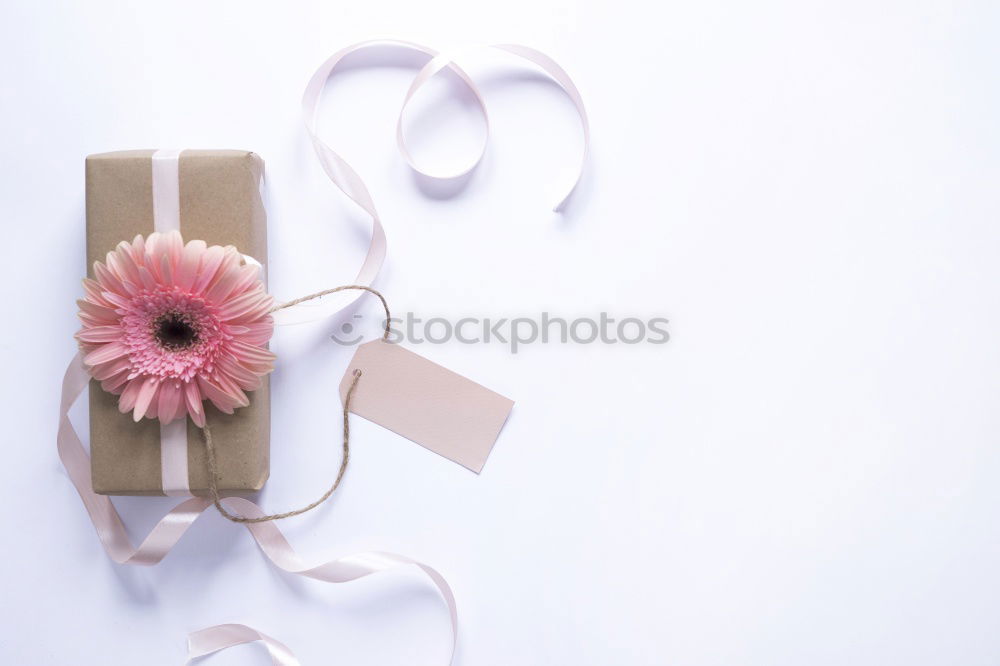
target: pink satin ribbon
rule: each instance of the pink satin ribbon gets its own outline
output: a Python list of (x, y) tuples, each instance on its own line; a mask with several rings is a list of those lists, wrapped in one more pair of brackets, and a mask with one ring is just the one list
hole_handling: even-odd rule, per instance
[[(120, 564), (153, 566), (164, 558), (192, 524), (212, 503), (206, 499), (194, 496), (179, 503), (157, 523), (138, 547), (134, 547), (110, 498), (93, 492), (89, 457), (69, 418), (69, 410), (91, 381), (78, 353), (67, 369), (63, 380), (57, 441), (59, 455), (88, 512), (104, 548), (112, 560)], [(469, 76), (449, 58), (428, 47), (398, 40), (366, 41), (341, 50), (326, 60), (310, 79), (302, 98), (303, 119), (320, 162), (331, 181), (373, 218), (373, 230), (368, 252), (353, 283), (370, 286), (381, 268), (386, 252), (386, 236), (370, 193), (357, 173), (318, 136), (317, 119), (321, 94), (336, 65), (346, 56), (360, 50), (381, 46), (403, 47), (431, 57), (417, 74), (404, 98), (396, 128), (398, 148), (410, 167), (428, 178), (445, 179), (461, 176), (475, 168), (484, 154), (486, 142), (470, 165), (454, 174), (432, 174), (418, 167), (407, 148), (402, 127), (402, 115), (413, 96), (426, 81), (447, 67), (469, 88), (481, 109), (489, 135), (488, 115), (481, 94)], [(450, 664), (454, 659), (458, 623), (456, 601), (449, 585), (436, 570), (411, 558), (390, 553), (376, 552), (361, 553), (311, 565), (302, 560), (273, 522), (245, 525), (265, 556), (281, 570), (330, 583), (342, 583), (409, 564), (419, 568), (437, 588), (448, 606), (452, 631)], [(285, 645), (245, 625), (229, 624), (207, 628), (189, 635), (189, 660), (242, 643), (262, 641), (276, 666), (298, 666), (298, 661)], [(564, 70), (548, 56), (528, 47), (501, 43), (493, 47), (514, 54), (540, 67), (562, 87), (574, 103), (581, 120), (584, 139), (582, 161), (571, 187), (554, 209), (560, 211), (578, 184), (589, 149), (589, 123), (580, 93)], [(286, 324), (318, 320), (340, 312), (364, 295), (360, 292), (340, 292), (316, 308), (292, 308), (279, 312), (275, 323)], [(177, 155), (161, 151), (161, 160), (154, 159), (154, 174), (160, 174), (162, 200), (177, 201), (178, 193), (174, 185)], [(261, 508), (247, 499), (232, 497), (223, 499), (230, 511), (252, 517), (265, 515)], [(184, 485), (171, 481), (171, 493), (184, 494)]]
[[(180, 502), (157, 523), (138, 547), (132, 545), (119, 515), (108, 497), (94, 493), (91, 483), (90, 459), (69, 418), (69, 410), (89, 384), (90, 378), (78, 353), (68, 367), (63, 380), (57, 439), (59, 456), (86, 508), (102, 543), (110, 558), (119, 564), (154, 565), (162, 560), (199, 516), (212, 504), (205, 498), (193, 497)], [(433, 568), (405, 556), (382, 552), (369, 552), (351, 555), (317, 564), (306, 563), (291, 546), (278, 527), (272, 522), (245, 525), (261, 550), (274, 565), (287, 572), (330, 583), (342, 583), (405, 565), (414, 565), (428, 577), (441, 594), (448, 606), (452, 629), (451, 654), (453, 658), (457, 637), (457, 606), (451, 589), (443, 577)], [(250, 517), (264, 516), (264, 512), (255, 503), (242, 498), (232, 497), (223, 499), (230, 511)], [(296, 662), (274, 661), (282, 665)], [(206, 637), (216, 636), (211, 631)]]
[(225, 624), (206, 628), (189, 634), (187, 664), (196, 659), (237, 645), (259, 641), (264, 645), (274, 666), (300, 666), (300, 662), (285, 645), (273, 638), (248, 626), (240, 624)]
[[(417, 74), (404, 97), (397, 121), (396, 132), (398, 148), (409, 167), (429, 179), (446, 180), (459, 177), (472, 171), (481, 160), (489, 140), (489, 119), (485, 103), (479, 90), (469, 75), (447, 56), (427, 46), (401, 40), (373, 40), (359, 43), (337, 51), (319, 67), (308, 82), (301, 101), (303, 121), (319, 161), (330, 180), (372, 218), (372, 236), (366, 256), (352, 284), (370, 286), (381, 269), (387, 249), (386, 235), (370, 192), (357, 172), (318, 136), (318, 116), (323, 90), (338, 64), (347, 56), (359, 51), (387, 46), (405, 49), (429, 56), (429, 60)], [(427, 81), (443, 69), (448, 69), (458, 76), (474, 97), (486, 124), (486, 137), (477, 155), (470, 164), (454, 173), (435, 174), (418, 167), (407, 147), (403, 130), (403, 114), (410, 100)], [(582, 177), (583, 166), (589, 151), (590, 134), (588, 117), (580, 93), (567, 73), (551, 58), (532, 48), (511, 44), (496, 44), (494, 48), (516, 55), (539, 67), (562, 87), (573, 103), (580, 117), (584, 139), (581, 161), (573, 182), (554, 209), (558, 211), (563, 208)], [(364, 292), (338, 292), (310, 307), (286, 309), (275, 314), (276, 324), (293, 324), (319, 320), (337, 313), (349, 306), (362, 296)]]

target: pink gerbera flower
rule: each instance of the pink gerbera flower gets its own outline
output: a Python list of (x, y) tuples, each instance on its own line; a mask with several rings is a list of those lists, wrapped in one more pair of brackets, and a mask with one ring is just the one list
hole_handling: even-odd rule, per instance
[(82, 326), (76, 337), (84, 354), (84, 364), (103, 389), (119, 396), (119, 408), (122, 413), (132, 411), (134, 420), (157, 417), (163, 424), (188, 414), (198, 426), (205, 426), (205, 398), (225, 414), (249, 403), (245, 392), (260, 387), (262, 376), (273, 370), (274, 355), (265, 347), (273, 332), (272, 301), (259, 278), (259, 266), (244, 263), (236, 247), (208, 246), (201, 240), (191, 240), (185, 245), (178, 231), (121, 242), (106, 258), (106, 263), (94, 262), (95, 279), (84, 279), (85, 299), (78, 301)]

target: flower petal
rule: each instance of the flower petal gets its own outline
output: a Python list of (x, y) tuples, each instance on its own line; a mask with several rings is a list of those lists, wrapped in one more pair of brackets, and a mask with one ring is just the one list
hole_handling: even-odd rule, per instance
[(165, 242), (166, 255), (170, 263), (171, 269), (175, 271), (179, 264), (183, 251), (184, 245), (182, 237), (178, 230), (173, 230), (163, 235)]
[(131, 247), (128, 243), (123, 241), (114, 252), (107, 254), (107, 267), (123, 284), (129, 282), (138, 283), (139, 281), (136, 266), (132, 260), (130, 252)]
[(77, 300), (77, 304), (82, 314), (86, 314), (97, 320), (107, 324), (113, 324), (117, 323), (119, 316), (113, 308), (101, 305), (85, 300)]
[(234, 381), (242, 390), (255, 390), (261, 386), (261, 379), (260, 375), (241, 365), (234, 359), (227, 355), (223, 355), (217, 361), (217, 367), (226, 375)]
[(237, 326), (230, 326), (230, 332), (237, 328), (244, 329), (237, 332), (233, 332), (233, 335), (246, 344), (261, 346), (267, 344), (273, 335), (274, 329), (273, 319), (270, 315), (249, 323), (242, 323)]
[(102, 389), (109, 393), (116, 394), (120, 393), (122, 388), (129, 381), (128, 376), (128, 372), (123, 371), (100, 382)]
[(133, 409), (140, 389), (144, 383), (144, 378), (138, 378), (129, 381), (122, 392), (119, 401), (118, 408), (121, 413), (127, 413)]
[(178, 383), (170, 382), (163, 382), (160, 387), (158, 398), (157, 414), (161, 423), (168, 423), (172, 421), (183, 412), (182, 391), (181, 387)]
[(235, 248), (227, 248), (223, 264), (219, 269), (215, 278), (205, 292), (205, 299), (214, 304), (221, 304), (232, 292), (234, 286), (239, 279), (239, 255)]
[(88, 326), (83, 328), (75, 334), (76, 339), (82, 342), (93, 343), (105, 343), (117, 341), (122, 337), (122, 330), (120, 326), (106, 325)]
[(110, 378), (122, 372), (128, 373), (131, 367), (130, 359), (126, 356), (123, 356), (111, 361), (97, 365), (91, 368), (91, 373), (95, 379), (102, 381)]
[(146, 252), (145, 241), (141, 234), (135, 236), (131, 244), (131, 250), (130, 248), (131, 258), (137, 267), (143, 265), (143, 258)]
[(249, 399), (241, 388), (231, 377), (224, 373), (220, 372), (213, 376), (216, 384), (222, 391), (230, 396), (237, 401), (237, 406), (244, 407), (249, 405)]
[(157, 393), (160, 386), (160, 381), (152, 377), (145, 378), (139, 388), (133, 412), (133, 419), (136, 423), (142, 419)]
[(201, 427), (205, 427), (205, 414), (202, 402), (204, 398), (195, 381), (184, 383), (183, 389), (185, 402), (187, 410), (195, 424)]
[(130, 350), (127, 346), (120, 342), (113, 342), (101, 346), (86, 355), (83, 360), (84, 364), (92, 367), (128, 355)]
[[(259, 283), (260, 268), (253, 264), (247, 264), (242, 266), (238, 270), (239, 276), (233, 287), (232, 291), (229, 295), (237, 295), (249, 290), (253, 287), (255, 283)], [(266, 293), (260, 285), (260, 291)]]
[[(116, 276), (105, 264), (98, 261), (93, 264), (93, 269), (96, 280), (102, 286), (103, 290), (118, 293), (124, 296), (128, 293), (123, 284), (121, 279)], [(108, 257), (113, 256), (110, 252)]]
[(103, 296), (103, 290), (98, 282), (89, 278), (84, 278), (82, 282), (84, 290), (86, 295), (86, 299), (96, 304), (104, 306), (110, 305)]
[(250, 345), (238, 340), (234, 340), (231, 344), (232, 346), (231, 351), (238, 363), (259, 375), (267, 374), (274, 369), (274, 362), (277, 356), (272, 352), (263, 348)]
[(235, 408), (250, 404), (245, 395), (239, 388), (234, 385), (229, 386), (227, 390), (214, 383), (209, 379), (203, 376), (198, 376), (197, 381), (202, 394), (206, 396), (216, 408), (225, 413), (232, 414)]
[(257, 313), (266, 313), (270, 308), (271, 304), (271, 300), (270, 296), (261, 290), (246, 293), (222, 304), (219, 310), (219, 318), (223, 321), (227, 321), (236, 319)]
[(128, 309), (131, 305), (131, 299), (110, 291), (104, 291), (103, 295), (107, 301), (117, 309)]
[(206, 243), (202, 240), (191, 240), (183, 249), (175, 273), (175, 285), (186, 291), (190, 290), (197, 277), (197, 273), (202, 254), (206, 251)]
[(198, 270), (198, 276), (192, 287), (192, 293), (198, 294), (202, 294), (215, 277), (226, 256), (225, 248), (218, 246), (210, 246), (206, 251), (201, 261), (201, 264)]
[(142, 286), (148, 290), (155, 290), (158, 284), (156, 274), (145, 264), (138, 268), (138, 271)]
[(168, 254), (166, 254), (161, 256), (160, 261), (160, 275), (163, 282), (169, 285), (174, 283), (174, 269)]

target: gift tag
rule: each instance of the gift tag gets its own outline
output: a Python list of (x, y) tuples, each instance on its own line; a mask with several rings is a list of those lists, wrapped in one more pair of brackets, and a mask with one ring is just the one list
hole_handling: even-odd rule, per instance
[(377, 340), (359, 346), (340, 385), (341, 399), (345, 398), (357, 369), (362, 373), (351, 399), (350, 411), (384, 427), (478, 473), (482, 468), (513, 406), (513, 401), (395, 344)]

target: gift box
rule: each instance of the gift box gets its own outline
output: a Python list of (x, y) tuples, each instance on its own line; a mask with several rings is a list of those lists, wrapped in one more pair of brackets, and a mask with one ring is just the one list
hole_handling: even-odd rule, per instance
[[(175, 160), (174, 196), (179, 202), (179, 227), (185, 240), (202, 239), (209, 245), (234, 246), (242, 253), (266, 265), (266, 220), (261, 193), (263, 161), (253, 152), (229, 150), (183, 150)], [(86, 160), (86, 214), (88, 267), (92, 278), (94, 261), (101, 261), (122, 241), (154, 232), (154, 149), (90, 155)], [(90, 437), (93, 488), (96, 493), (111, 495), (164, 495), (160, 445), (161, 427), (157, 420), (148, 418), (135, 422), (130, 414), (118, 411), (119, 397), (103, 390), (97, 381), (92, 381), (89, 393)], [(266, 376), (260, 388), (247, 394), (251, 404), (226, 415), (205, 402), (206, 415), (211, 423), (218, 464), (218, 489), (228, 493), (261, 489), (269, 474), (269, 396)], [(209, 478), (204, 441), (200, 429), (187, 418), (187, 475), (191, 494), (208, 495)]]

